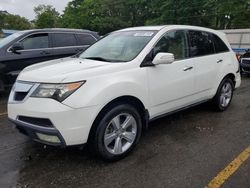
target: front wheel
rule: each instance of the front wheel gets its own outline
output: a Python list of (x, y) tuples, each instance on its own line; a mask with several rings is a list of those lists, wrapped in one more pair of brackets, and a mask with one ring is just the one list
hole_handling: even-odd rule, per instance
[(112, 161), (118, 160), (126, 156), (134, 147), (138, 141), (141, 135), (142, 128), (142, 124), (141, 117), (137, 110), (133, 106), (125, 104), (121, 104), (111, 109), (103, 116), (98, 124), (97, 128), (94, 135), (94, 145), (96, 153), (100, 155), (103, 159), (107, 160)]
[(233, 81), (229, 78), (225, 78), (221, 83), (213, 100), (213, 103), (216, 110), (221, 111), (225, 111), (229, 106), (231, 102), (233, 96), (234, 86)]

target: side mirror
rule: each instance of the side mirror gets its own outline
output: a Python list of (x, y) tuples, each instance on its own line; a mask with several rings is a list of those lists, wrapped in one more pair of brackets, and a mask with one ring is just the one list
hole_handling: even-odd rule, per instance
[(16, 43), (14, 43), (10, 49), (10, 51), (14, 53), (18, 53), (19, 50), (23, 50), (24, 48), (22, 44), (18, 42)]
[(174, 54), (170, 53), (158, 53), (155, 57), (152, 62), (154, 65), (165, 64), (169, 64), (173, 63), (175, 59), (174, 58)]

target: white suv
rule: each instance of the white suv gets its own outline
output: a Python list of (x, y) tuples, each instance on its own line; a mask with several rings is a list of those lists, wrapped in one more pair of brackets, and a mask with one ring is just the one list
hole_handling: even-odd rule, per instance
[(73, 57), (51, 61), (31, 66), (21, 72), (10, 94), (8, 105), (8, 114), (9, 118), (21, 132), (26, 134), (34, 140), (45, 144), (67, 146), (89, 143), (94, 151), (103, 158), (109, 160), (116, 160), (122, 158), (131, 151), (140, 138), (142, 132), (147, 126), (148, 122), (173, 112), (211, 100), (217, 110), (222, 111), (228, 107), (232, 99), (234, 89), (240, 86), (241, 79), (238, 61), (223, 33), (205, 28), (190, 26), (159, 26), (130, 28), (116, 31), (101, 39), (77, 57)]

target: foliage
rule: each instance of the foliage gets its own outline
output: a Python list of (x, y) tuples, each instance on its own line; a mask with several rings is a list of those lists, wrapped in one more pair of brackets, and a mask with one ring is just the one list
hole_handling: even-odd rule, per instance
[(29, 29), (31, 28), (31, 24), (26, 18), (16, 15), (9, 14), (8, 12), (4, 11), (0, 11), (0, 29), (13, 29), (20, 30)]
[(98, 31), (102, 34), (110, 32), (114, 30), (126, 27), (134, 26), (145, 25), (146, 20), (151, 16), (151, 3), (153, 0), (119, 0), (115, 1), (107, 0), (74, 0), (69, 3), (64, 12), (62, 16), (62, 26), (66, 27), (85, 28)]
[(208, 26), (212, 27), (216, 29), (223, 29), (244, 28), (249, 28), (250, 24), (249, 19), (250, 13), (247, 9), (247, 0), (211, 0), (207, 2), (205, 8), (209, 7), (208, 11), (209, 10), (212, 14), (211, 17), (211, 21), (210, 21)]
[(174, 24), (181, 24), (196, 25), (214, 28), (216, 29), (237, 28), (245, 28), (250, 27), (249, 16), (250, 18), (250, 13), (247, 9), (248, 0), (170, 0), (115, 0), (117, 1), (109, 0), (74, 0), (69, 2), (62, 16), (62, 26), (66, 27), (85, 28), (98, 31), (102, 34), (118, 29), (131, 26)]
[(58, 13), (55, 8), (54, 8), (50, 5), (40, 5), (34, 8), (35, 15), (36, 13), (36, 18), (34, 22), (36, 28), (52, 28), (59, 27), (59, 23), (60, 17), (59, 11)]
[[(57, 12), (55, 8), (49, 5), (40, 5), (34, 8), (36, 18), (33, 25), (37, 28), (51, 28), (55, 27), (76, 28), (88, 29), (97, 31), (101, 34), (105, 34), (115, 30), (127, 27), (150, 25), (179, 24), (196, 25), (208, 27), (216, 29), (245, 28), (250, 28), (250, 23), (249, 19), (250, 15), (250, 5), (247, 0), (114, 0), (71, 0), (66, 7), (62, 15)], [(23, 29), (31, 28), (30, 22), (24, 18), (14, 15), (6, 14), (0, 11), (0, 28)]]

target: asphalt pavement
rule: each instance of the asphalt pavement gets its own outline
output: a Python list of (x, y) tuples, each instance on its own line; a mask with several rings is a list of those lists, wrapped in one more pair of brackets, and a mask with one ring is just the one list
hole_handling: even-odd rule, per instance
[[(235, 93), (233, 100), (229, 109), (222, 113), (214, 112), (207, 103), (164, 118), (151, 122), (148, 130), (142, 137), (140, 142), (133, 152), (126, 158), (120, 161), (113, 163), (104, 162), (91, 156), (87, 150), (76, 147), (72, 147), (64, 149), (44, 146), (34, 142), (18, 132), (7, 119), (6, 110), (7, 94), (0, 96), (0, 187), (85, 187), (142, 187), (195, 188), (202, 188), (207, 186), (209, 182), (243, 151), (250, 146), (250, 77), (243, 77), (242, 85)], [(227, 178), (221, 187), (226, 188), (250, 188), (250, 159), (248, 158), (235, 171), (231, 176)]]

